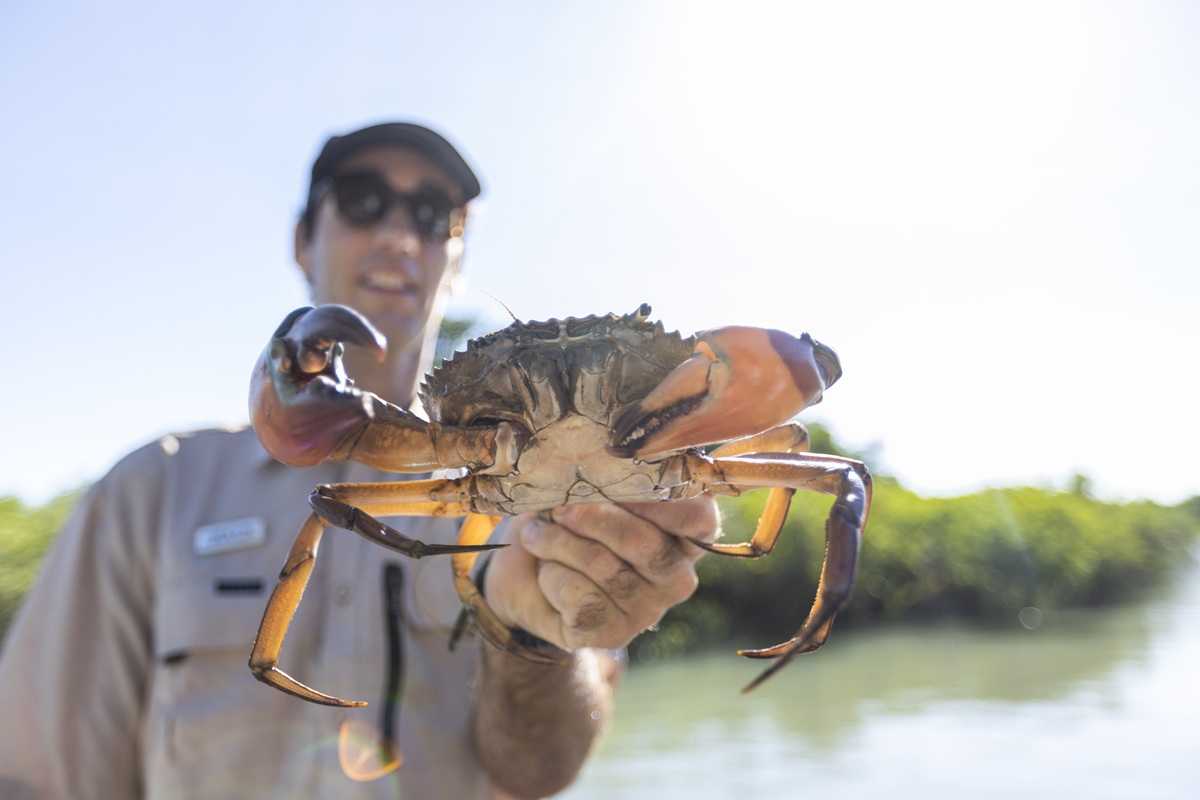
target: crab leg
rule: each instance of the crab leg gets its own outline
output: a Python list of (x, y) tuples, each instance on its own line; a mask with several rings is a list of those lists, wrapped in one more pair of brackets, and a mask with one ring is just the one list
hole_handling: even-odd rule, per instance
[[(462, 553), (465, 549), (457, 545), (430, 544), (408, 537), (355, 506), (322, 496), (319, 491), (310, 496), (310, 504), (321, 518), (328, 523), (353, 532), (381, 546), (417, 560), (426, 556)], [(496, 549), (504, 545), (482, 545), (470, 548), (470, 552)], [(450, 516), (443, 509), (440, 516)], [(418, 514), (422, 516), (435, 516), (432, 514)], [(424, 506), (436, 504), (418, 504)]]
[(428, 555), (474, 553), (506, 546), (485, 544), (486, 536), (478, 542), (452, 545), (428, 544), (406, 536), (376, 519), (371, 512), (384, 516), (463, 516), (473, 513), (458, 481), (442, 479), (396, 483), (358, 484), (333, 484), (320, 486), (309, 498), (314, 511), (303, 524), (291, 548), (277, 584), (268, 602), (249, 660), (250, 671), (257, 679), (282, 691), (312, 702), (333, 706), (354, 707), (366, 705), (361, 701), (348, 701), (317, 691), (296, 680), (277, 666), (285, 637), (311, 575), (321, 538), (328, 524), (346, 528), (391, 550), (416, 558)]
[(416, 473), (464, 467), (474, 470), (506, 474), (512, 470), (522, 443), (509, 422), (486, 428), (461, 428), (424, 421), (415, 415), (368, 393), (372, 419), (358, 434), (345, 440), (340, 448), (331, 455), (332, 459), (349, 459), (385, 471), (399, 473)]
[[(711, 463), (719, 477), (709, 485), (727, 484), (739, 491), (757, 486), (815, 491), (836, 496), (826, 524), (826, 553), (814, 606), (796, 636), (785, 643), (761, 650), (738, 651), (748, 657), (780, 659), (743, 689), (749, 691), (775, 673), (797, 655), (814, 650), (824, 644), (836, 613), (848, 601), (854, 582), (859, 546), (871, 502), (871, 478), (865, 465), (852, 459), (822, 454), (787, 455), (759, 454), (761, 455), (718, 459)], [(777, 509), (769, 513), (766, 509), (750, 541), (740, 544), (712, 546), (717, 552), (750, 557), (768, 552), (774, 546), (783, 523)]]
[[(739, 544), (694, 542), (699, 546), (717, 554), (745, 558), (759, 558), (772, 550), (786, 519), (796, 488), (776, 486), (771, 488), (751, 542)], [(719, 447), (709, 455), (713, 458), (724, 458), (777, 452), (794, 454), (807, 453), (809, 445), (808, 433), (803, 425), (793, 421), (753, 436), (731, 442)]]
[[(469, 482), (460, 479), (432, 480), (399, 483), (330, 484), (319, 487), (309, 501), (322, 517), (330, 523), (353, 531), (387, 548), (415, 558), (439, 554), (451, 554), (455, 585), (467, 613), (472, 615), (481, 634), (496, 647), (537, 663), (560, 664), (564, 660), (561, 652), (531, 648), (517, 641), (512, 631), (497, 618), (471, 575), (479, 553), (501, 548), (508, 545), (487, 543), (501, 517), (473, 511)], [(376, 519), (367, 512), (383, 516), (466, 516), (454, 545), (427, 544), (407, 537)]]
[(768, 453), (790, 453), (795, 454), (809, 452), (809, 437), (805, 425), (792, 421), (755, 435), (731, 441), (716, 448), (709, 455), (713, 458), (724, 458), (745, 455)]
[(315, 703), (347, 707), (355, 707), (367, 705), (360, 701), (346, 701), (317, 691), (299, 682), (277, 667), (279, 656), (286, 634), (310, 577), (325, 524), (316, 514), (312, 514), (304, 522), (292, 546), (277, 584), (269, 600), (255, 640), (249, 662), (250, 669), (255, 678), (284, 692)]
[[(547, 665), (560, 665), (565, 663), (568, 654), (548, 643), (542, 647), (519, 641), (516, 634), (501, 621), (485, 600), (481, 586), (476, 584), (471, 574), (479, 552), (465, 550), (466, 546), (480, 547), (490, 536), (501, 518), (480, 514), (471, 514), (464, 523), (456, 544), (464, 547), (464, 552), (452, 556), (455, 586), (464, 604), (464, 613), (473, 617), (476, 626), (482, 636), (494, 646), (531, 662)], [(458, 640), (456, 631), (452, 644)]]

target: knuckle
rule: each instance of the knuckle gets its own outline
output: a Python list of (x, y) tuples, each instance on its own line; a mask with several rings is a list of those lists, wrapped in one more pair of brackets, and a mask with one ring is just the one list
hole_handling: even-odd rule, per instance
[(591, 595), (573, 611), (566, 623), (573, 630), (580, 633), (593, 633), (604, 627), (609, 618), (609, 605), (603, 598), (597, 595)]
[(603, 587), (607, 594), (616, 599), (625, 599), (634, 594), (642, 582), (641, 578), (638, 574), (628, 563), (620, 561), (604, 580)]
[(608, 561), (615, 558), (608, 548), (597, 542), (579, 537), (573, 539), (575, 545), (579, 550), (579, 556), (583, 564), (589, 568), (596, 569)]
[(660, 577), (666, 576), (677, 569), (679, 565), (685, 561), (680, 541), (673, 536), (667, 535), (655, 550), (649, 555), (648, 566), (653, 575)]

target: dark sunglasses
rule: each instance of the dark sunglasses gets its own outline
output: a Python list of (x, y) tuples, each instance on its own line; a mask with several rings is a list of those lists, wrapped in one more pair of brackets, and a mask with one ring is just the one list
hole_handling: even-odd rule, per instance
[(462, 225), (462, 216), (459, 206), (445, 191), (435, 187), (422, 187), (407, 193), (395, 191), (378, 172), (361, 172), (325, 177), (314, 188), (310, 207), (314, 209), (327, 192), (332, 192), (339, 215), (348, 225), (364, 228), (376, 225), (388, 215), (394, 206), (399, 205), (407, 210), (418, 234), (429, 239), (446, 239)]

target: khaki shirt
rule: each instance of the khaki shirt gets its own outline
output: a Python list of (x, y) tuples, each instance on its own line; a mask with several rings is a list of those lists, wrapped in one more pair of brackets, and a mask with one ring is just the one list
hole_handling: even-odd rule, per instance
[[(5, 641), (0, 661), (0, 797), (122, 800), (126, 798), (486, 798), (487, 780), (470, 744), (469, 719), (477, 643), (469, 636), (454, 653), (446, 645), (460, 606), (452, 585), (449, 557), (411, 560), (335, 527), (326, 530), (312, 577), (283, 649), (280, 666), (305, 684), (346, 699), (368, 700), (365, 708), (343, 709), (313, 705), (254, 681), (246, 664), (263, 609), (307, 509), (307, 495), (319, 483), (383, 478), (360, 465), (332, 464), (300, 470), (275, 463), (261, 448), (250, 430), (170, 435), (127, 456), (86, 494), (58, 539)], [(349, 718), (369, 733), (393, 726), (405, 761), (398, 771), (372, 782), (352, 782), (338, 765), (338, 729)], [(408, 517), (391, 520), (395, 528), (423, 541), (453, 542), (458, 521)], [(401, 698), (387, 703), (388, 682), (400, 681)], [(385, 592), (387, 575), (399, 580), (399, 592)]]

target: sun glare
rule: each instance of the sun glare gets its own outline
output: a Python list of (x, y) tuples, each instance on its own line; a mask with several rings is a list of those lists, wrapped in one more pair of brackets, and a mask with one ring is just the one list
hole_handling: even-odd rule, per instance
[(1032, 137), (1055, 116), (1060, 93), (1075, 67), (1077, 42), (1064, 9), (1031, 5), (919, 4), (764, 4), (757, 15), (719, 3), (689, 4), (685, 15), (653, 21), (658, 39), (656, 69), (670, 75), (671, 94), (659, 98), (697, 163), (714, 154), (738, 153), (739, 173), (766, 186), (807, 185), (825, 197), (843, 197), (861, 203), (885, 188), (889, 194), (910, 197), (959, 189), (1005, 169), (1012, 160), (1023, 158)]

